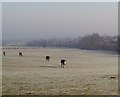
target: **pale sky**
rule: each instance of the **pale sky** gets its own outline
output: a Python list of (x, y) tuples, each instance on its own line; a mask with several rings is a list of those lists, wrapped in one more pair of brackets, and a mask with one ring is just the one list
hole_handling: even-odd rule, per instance
[(102, 35), (117, 35), (118, 33), (118, 3), (116, 2), (107, 3), (103, 2), (104, 3), (90, 2), (92, 3), (86, 2), (87, 3), (79, 2), (65, 2), (56, 3), (54, 2), (47, 3), (49, 2), (44, 3), (42, 2), (36, 3), (30, 2), (32, 3), (28, 3), (22, 2), (24, 3), (2, 3), (2, 24), (3, 40), (20, 39), (39, 39), (56, 38), (60, 38), (69, 37), (74, 38), (88, 34), (94, 33), (98, 33)]

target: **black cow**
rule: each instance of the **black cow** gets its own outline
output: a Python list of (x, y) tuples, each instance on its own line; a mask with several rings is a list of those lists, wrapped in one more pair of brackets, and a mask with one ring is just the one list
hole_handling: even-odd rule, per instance
[(19, 51), (19, 56), (23, 56), (21, 51), (20, 53)]
[(65, 59), (63, 59), (59, 62), (61, 63), (61, 66), (63, 69), (66, 64), (67, 63)]
[(46, 61), (49, 61), (50, 60), (50, 56), (46, 56)]
[(4, 50), (3, 54), (5, 57), (6, 54)]

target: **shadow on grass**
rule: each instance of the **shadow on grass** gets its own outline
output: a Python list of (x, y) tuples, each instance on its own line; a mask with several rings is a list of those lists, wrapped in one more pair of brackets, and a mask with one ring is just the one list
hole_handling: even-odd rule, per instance
[(55, 66), (41, 66), (39, 67), (50, 68), (59, 68), (61, 67)]

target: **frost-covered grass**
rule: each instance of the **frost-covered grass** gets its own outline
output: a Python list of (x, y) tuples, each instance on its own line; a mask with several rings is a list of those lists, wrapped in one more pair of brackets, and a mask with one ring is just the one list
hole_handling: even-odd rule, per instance
[[(3, 95), (56, 95), (106, 95), (117, 95), (118, 93), (118, 56), (116, 55), (111, 54), (107, 53), (101, 53), (96, 51), (94, 52), (76, 49), (54, 48), (38, 48), (34, 49), (28, 48), (26, 49), (5, 49), (6, 53), (6, 56), (3, 56), (2, 61), (3, 69), (3, 83), (2, 87), (3, 89), (2, 91)], [(62, 59), (63, 58), (67, 60), (67, 65), (65, 68), (61, 68), (60, 65), (60, 59)], [(45, 62), (45, 58), (46, 54), (51, 56), (50, 62)], [(23, 56), (22, 57), (18, 56), (18, 55), (19, 50), (23, 52)], [(115, 77), (116, 78), (111, 78), (111, 77)]]

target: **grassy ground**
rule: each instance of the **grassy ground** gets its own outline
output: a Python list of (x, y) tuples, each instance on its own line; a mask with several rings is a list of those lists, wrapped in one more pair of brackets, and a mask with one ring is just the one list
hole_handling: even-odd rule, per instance
[(2, 48), (1, 50), (2, 47), (0, 45), (0, 96), (2, 96)]
[[(2, 60), (3, 62), (3, 76), (2, 80), (3, 84), (2, 87), (2, 91), (3, 95), (60, 95), (112, 95), (117, 95), (118, 93), (118, 56), (113, 54), (87, 51), (83, 50), (75, 49), (69, 49), (45, 48), (46, 49), (42, 48), (38, 49), (5, 49), (6, 52), (6, 56), (3, 56)], [(61, 59), (64, 58), (67, 60), (67, 64), (66, 68), (61, 68), (60, 65), (60, 59)], [(46, 54), (51, 56), (50, 62), (46, 62), (45, 59)], [(23, 52), (23, 56), (22, 57), (18, 56), (18, 55), (19, 50)]]

